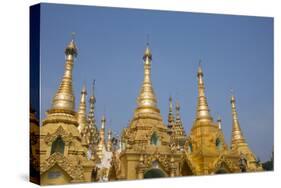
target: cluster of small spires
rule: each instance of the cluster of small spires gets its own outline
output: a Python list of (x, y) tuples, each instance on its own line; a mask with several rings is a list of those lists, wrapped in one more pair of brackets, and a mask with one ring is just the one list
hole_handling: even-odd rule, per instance
[(85, 84), (83, 86), (81, 92), (81, 96), (79, 108), (77, 115), (78, 122), (79, 124), (78, 129), (82, 137), (83, 143), (90, 148), (95, 146), (97, 147), (96, 152), (97, 156), (101, 159), (104, 151), (112, 151), (112, 133), (111, 129), (108, 130), (107, 135), (107, 142), (106, 144), (105, 135), (106, 118), (104, 114), (101, 119), (101, 125), (100, 130), (98, 130), (96, 122), (95, 113), (95, 108), (96, 98), (94, 94), (95, 81), (94, 79), (92, 86), (92, 95), (90, 96), (89, 103), (90, 107), (88, 115), (86, 115), (86, 97), (87, 93), (86, 89)]
[(180, 105), (178, 101), (176, 102), (175, 109), (175, 116), (174, 118), (173, 107), (172, 97), (170, 95), (169, 100), (169, 108), (168, 119), (168, 123), (167, 128), (168, 126), (168, 131), (169, 135), (181, 136), (185, 136), (184, 126), (181, 119), (180, 112)]

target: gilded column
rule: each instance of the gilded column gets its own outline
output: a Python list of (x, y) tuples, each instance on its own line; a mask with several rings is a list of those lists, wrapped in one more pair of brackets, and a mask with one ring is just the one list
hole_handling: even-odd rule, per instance
[(137, 167), (137, 178), (139, 179), (143, 179), (144, 177), (145, 164), (144, 163), (144, 158), (143, 154), (141, 154), (139, 159), (139, 163)]
[(176, 175), (176, 169), (175, 160), (173, 154), (172, 155), (170, 161), (170, 177), (175, 177)]

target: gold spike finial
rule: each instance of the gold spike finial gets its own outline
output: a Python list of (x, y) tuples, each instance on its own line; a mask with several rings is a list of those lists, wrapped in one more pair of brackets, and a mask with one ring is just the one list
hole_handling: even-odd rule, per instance
[(89, 102), (90, 106), (89, 112), (88, 115), (88, 126), (90, 130), (89, 131), (91, 132), (90, 137), (91, 143), (93, 143), (97, 144), (99, 135), (97, 126), (96, 122), (95, 113), (95, 104), (96, 100), (94, 94), (93, 87), (94, 83), (93, 81), (92, 90), (92, 94), (91, 94)]
[(108, 139), (111, 139), (112, 135), (112, 132), (110, 128), (108, 131)]
[[(145, 62), (146, 63), (151, 63), (152, 58), (152, 54), (149, 46), (150, 45), (148, 41), (147, 40), (146, 47), (144, 54), (143, 59)], [(147, 60), (149, 61), (146, 61)]]
[(94, 96), (94, 92), (95, 82), (96, 82), (94, 78), (92, 85), (92, 93)]
[(74, 41), (75, 41), (75, 32), (72, 32), (71, 34), (72, 38), (70, 42), (66, 48), (65, 51), (66, 56), (70, 55), (76, 57), (77, 57), (78, 51), (76, 45)]
[(198, 79), (198, 98), (197, 107), (196, 120), (212, 120), (212, 118), (209, 112), (209, 110), (206, 96), (205, 95), (205, 90), (203, 78), (203, 72), (201, 64), (201, 60), (200, 59), (199, 63), (197, 75)]
[(232, 102), (236, 103), (235, 102), (234, 90), (233, 89), (230, 90), (231, 94), (231, 102)]
[(81, 92), (80, 107), (82, 103), (84, 107), (85, 104), (86, 106), (86, 94), (87, 96), (86, 85), (84, 81)]
[(221, 124), (222, 120), (220, 115), (219, 114), (217, 119), (218, 127), (220, 130), (221, 128)]
[(95, 81), (96, 80), (93, 80), (92, 87), (92, 95), (90, 97), (90, 103), (94, 103), (93, 104), (96, 102), (94, 93)]
[(176, 135), (182, 137), (180, 136), (184, 136), (186, 135), (184, 129), (183, 123), (181, 119), (180, 112), (180, 104), (178, 100), (177, 99), (175, 108), (176, 112), (175, 125), (175, 129), (174, 127)]
[(240, 126), (236, 109), (236, 104), (234, 95), (232, 93), (231, 100), (232, 114), (232, 143), (231, 147), (232, 149), (236, 148), (237, 144), (244, 143), (246, 143), (242, 132)]
[(198, 70), (197, 75), (198, 77), (201, 76), (203, 77), (203, 73), (201, 64), (201, 60), (200, 58), (198, 65)]
[(104, 154), (103, 152), (106, 148), (105, 145), (105, 121), (106, 123), (105, 115), (103, 115), (101, 121), (101, 128), (99, 132), (99, 139), (100, 137), (97, 150), (97, 153), (100, 159), (102, 158)]
[(180, 110), (180, 106), (179, 101), (176, 101), (176, 107), (175, 108), (177, 113), (179, 114)]
[(173, 107), (172, 98), (170, 95), (169, 100), (169, 106), (168, 121), (168, 126), (167, 126), (169, 129), (169, 133), (173, 132), (172, 131), (173, 126), (175, 122), (174, 121)]
[(83, 129), (87, 126), (86, 107), (86, 97), (87, 93), (85, 83), (84, 83), (82, 88), (81, 93), (80, 103), (77, 115), (77, 120), (79, 125), (78, 128), (79, 132), (81, 133)]
[(87, 92), (86, 89), (86, 85), (84, 81), (83, 83), (82, 89), (81, 93), (86, 93)]
[(176, 122), (179, 123), (181, 122), (180, 113), (180, 105), (178, 101), (176, 101), (176, 108), (175, 106), (176, 112)]
[(104, 129), (105, 127), (106, 119), (105, 115), (103, 115), (101, 121), (101, 128)]
[(169, 113), (173, 114), (172, 113), (173, 105), (172, 101), (172, 97), (170, 95), (169, 100)]
[(107, 151), (110, 151), (108, 152), (112, 151), (112, 132), (110, 128), (108, 131), (107, 144)]
[(75, 40), (75, 37), (76, 33), (75, 32), (71, 32), (72, 40)]
[(176, 101), (176, 111), (178, 111), (179, 113), (180, 109), (180, 105), (178, 101)]
[(182, 127), (182, 122), (180, 114), (180, 105), (179, 101), (176, 101), (176, 108), (175, 106), (176, 112), (176, 123), (177, 125), (181, 125)]
[(218, 115), (217, 121), (220, 122), (222, 121), (221, 117), (222, 116)]
[(94, 106), (96, 101), (94, 93), (94, 90), (95, 80), (93, 80), (92, 87), (92, 93), (90, 97), (90, 102), (89, 100), (90, 104), (90, 113), (94, 113)]

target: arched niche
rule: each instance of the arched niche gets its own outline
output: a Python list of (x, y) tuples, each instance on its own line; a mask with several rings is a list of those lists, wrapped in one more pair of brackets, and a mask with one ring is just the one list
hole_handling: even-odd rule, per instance
[(215, 142), (216, 148), (217, 150), (221, 150), (223, 146), (223, 144), (220, 138), (217, 138)]
[(226, 162), (224, 161), (221, 162), (221, 163), (214, 172), (214, 174), (224, 174), (231, 173), (231, 171)]
[(158, 168), (150, 168), (150, 169), (144, 172), (144, 179), (154, 178), (158, 178), (167, 177), (167, 175), (162, 169)]
[(153, 132), (152, 136), (151, 134), (150, 144), (153, 145), (157, 146), (160, 145), (160, 139), (156, 132)]
[(221, 168), (219, 169), (214, 173), (217, 174), (225, 174), (229, 173), (225, 168)]
[(58, 136), (54, 142), (52, 143), (51, 150), (51, 154), (55, 153), (56, 152), (60, 153), (64, 155), (64, 152), (65, 144), (62, 138), (60, 137), (62, 136)]

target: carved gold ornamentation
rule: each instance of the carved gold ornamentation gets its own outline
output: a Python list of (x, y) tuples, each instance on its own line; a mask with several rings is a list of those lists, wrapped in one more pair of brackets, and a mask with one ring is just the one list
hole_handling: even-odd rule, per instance
[[(77, 113), (74, 108), (74, 95), (72, 89), (72, 71), (75, 57), (77, 56), (77, 49), (73, 39), (65, 50), (66, 59), (64, 76), (63, 77), (60, 85), (53, 99), (51, 109), (47, 111), (47, 117), (42, 121), (42, 125), (40, 128), (40, 178), (40, 182), (42, 185), (55, 184), (64, 184), (72, 182), (91, 182), (91, 171), (94, 169), (95, 163), (87, 158), (87, 150), (88, 148), (83, 145), (81, 134), (79, 133), (78, 126), (83, 121), (78, 121)], [(60, 136), (65, 146), (63, 154), (57, 152), (50, 154), (52, 143)], [(68, 175), (66, 176), (63, 172), (60, 177), (54, 178), (50, 178), (45, 175), (52, 167), (57, 168), (57, 166), (63, 170)], [(82, 94), (82, 98), (80, 102), (80, 107), (78, 116), (85, 115), (86, 106), (85, 105), (85, 88), (83, 88)]]
[(40, 164), (40, 174), (42, 174), (47, 171), (51, 168), (56, 164), (64, 170), (73, 180), (80, 181), (84, 181), (83, 168), (79, 165), (75, 165), (69, 160), (61, 154), (56, 152), (57, 153), (53, 153), (47, 160), (43, 161), (44, 162)]
[(220, 156), (215, 162), (214, 167), (215, 168), (211, 171), (216, 172), (221, 168), (223, 167), (223, 164), (225, 164), (229, 173), (234, 172), (240, 172), (237, 164), (236, 164), (231, 160), (225, 157), (225, 155), (220, 155)]
[(69, 144), (72, 140), (72, 135), (71, 133), (67, 133), (61, 126), (52, 134), (47, 133), (49, 134), (47, 134), (44, 140), (48, 145), (50, 145), (56, 140), (58, 136), (62, 136), (61, 137), (63, 140), (65, 144), (65, 145), (69, 145)]
[[(147, 171), (153, 168), (162, 169), (166, 176), (203, 175), (216, 173), (222, 168), (230, 172), (240, 172), (239, 160), (242, 154), (247, 160), (247, 171), (258, 171), (263, 169), (257, 165), (255, 156), (248, 146), (241, 130), (237, 115), (234, 95), (231, 100), (233, 122), (232, 141), (232, 148), (228, 149), (220, 124), (213, 121), (205, 93), (205, 88), (201, 64), (199, 64), (197, 75), (198, 83), (198, 95), (195, 120), (189, 134), (186, 135), (180, 113), (180, 106), (177, 101), (175, 107), (176, 113), (174, 118), (172, 98), (169, 99), (169, 105), (168, 126), (164, 124), (163, 119), (157, 106), (157, 99), (152, 84), (151, 78), (152, 54), (148, 43), (143, 56), (144, 70), (144, 76), (133, 117), (126, 128), (122, 130), (120, 149), (116, 149), (111, 141), (112, 135), (109, 130), (107, 144), (105, 137), (105, 117), (103, 116), (100, 130), (97, 129), (94, 112), (96, 99), (93, 93), (90, 99), (90, 109), (87, 117), (86, 112), (86, 86), (82, 87), (79, 109), (75, 111), (74, 97), (72, 85), (72, 72), (75, 58), (77, 54), (77, 48), (73, 39), (65, 49), (65, 70), (59, 87), (53, 99), (52, 105), (42, 123), (40, 135), (31, 132), (31, 146), (40, 144), (40, 157), (31, 156), (33, 165), (35, 169), (39, 168), (44, 184), (48, 184), (50, 180), (43, 175), (55, 166), (61, 168), (68, 176), (54, 182), (56, 183), (81, 182), (97, 181), (97, 177), (91, 178), (93, 172), (95, 176), (107, 176), (109, 180), (122, 179), (142, 179)], [(57, 152), (50, 154), (52, 143), (60, 136), (66, 146), (63, 154)], [(104, 168), (102, 163), (104, 154), (112, 155), (111, 162), (107, 163), (108, 168)], [(37, 122), (32, 115), (31, 122)]]
[(164, 168), (163, 170), (167, 172), (168, 172), (170, 168), (169, 169), (170, 165), (169, 167), (170, 162), (169, 157), (166, 155), (162, 155), (158, 152), (153, 153), (155, 154), (150, 155), (146, 155), (145, 160), (145, 165), (147, 169), (152, 167), (152, 162), (154, 161), (158, 161), (160, 165)]

